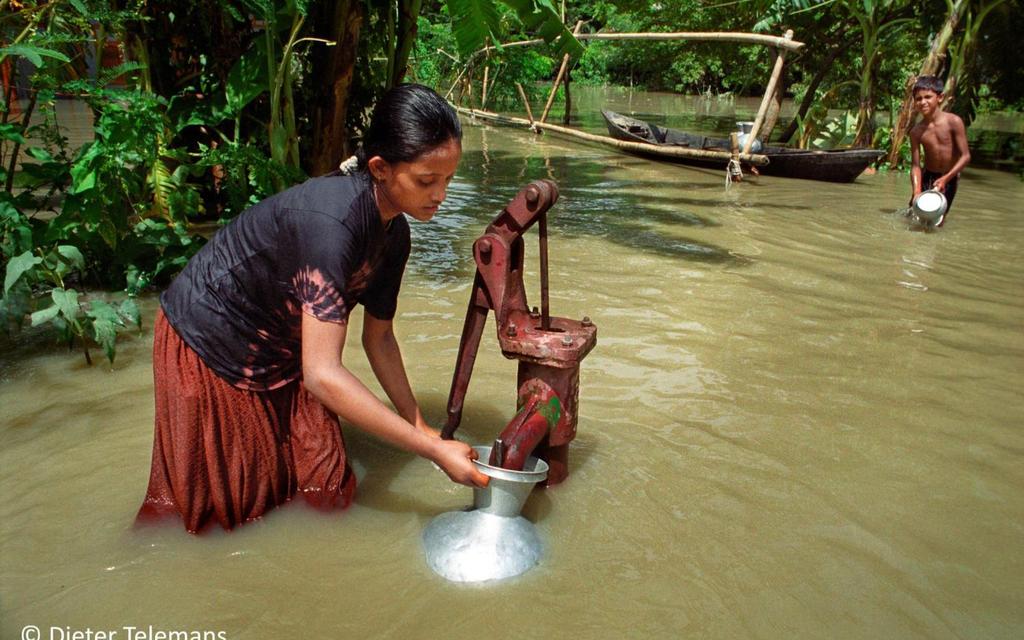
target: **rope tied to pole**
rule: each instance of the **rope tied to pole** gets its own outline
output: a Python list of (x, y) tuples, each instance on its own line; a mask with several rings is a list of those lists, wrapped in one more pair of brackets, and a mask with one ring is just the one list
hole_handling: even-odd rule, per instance
[(733, 132), (730, 136), (731, 157), (728, 162), (726, 168), (725, 186), (727, 191), (732, 182), (741, 182), (743, 178), (743, 173), (739, 158), (739, 140), (737, 132)]
[(728, 163), (726, 169), (725, 185), (727, 189), (730, 187), (732, 182), (741, 182), (743, 178), (743, 174), (740, 162), (738, 158), (731, 158)]

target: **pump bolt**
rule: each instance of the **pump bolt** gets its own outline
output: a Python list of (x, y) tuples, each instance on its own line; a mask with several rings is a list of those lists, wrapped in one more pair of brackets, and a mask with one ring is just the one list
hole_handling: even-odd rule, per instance
[(516, 336), (517, 330), (515, 325), (511, 323), (508, 327), (506, 332), (509, 337), (513, 337)]
[(582, 325), (588, 327), (592, 325), (592, 322), (589, 316), (584, 316), (581, 322)]
[(537, 306), (533, 306), (531, 311), (530, 312), (530, 316), (534, 318), (536, 318), (540, 316), (540, 312)]
[(566, 335), (562, 337), (562, 344), (565, 346), (570, 346), (573, 344), (573, 340), (571, 336), (567, 335)]
[(479, 243), (479, 249), (482, 255), (489, 255), (492, 250), (492, 245), (490, 239), (482, 239)]
[(532, 207), (536, 205), (539, 199), (539, 193), (536, 187), (532, 185), (527, 188), (525, 196), (527, 203)]

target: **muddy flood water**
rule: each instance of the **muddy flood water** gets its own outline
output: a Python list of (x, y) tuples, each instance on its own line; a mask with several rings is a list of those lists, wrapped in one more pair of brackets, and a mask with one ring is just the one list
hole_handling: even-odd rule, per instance
[[(137, 530), (132, 522), (147, 485), (152, 439), (151, 329), (156, 297), (144, 300), (145, 331), (121, 342), (115, 365), (88, 365), (32, 331), (0, 346), (0, 638), (19, 638), (33, 624), (44, 638), (70, 640), (74, 631), (143, 632), (210, 632), (231, 640), (294, 638), (1019, 638), (1024, 636), (1024, 233), (1024, 183), (1013, 173), (968, 168), (945, 229), (935, 233), (911, 232), (897, 212), (910, 193), (906, 174), (871, 174), (845, 186), (763, 176), (725, 190), (724, 174), (652, 162), (560, 138), (466, 123), (464, 160), (442, 211), (431, 224), (413, 224), (413, 247), (396, 322), (412, 384), (429, 420), (440, 427), (473, 275), (471, 243), (512, 195), (533, 178), (552, 178), (562, 190), (549, 222), (552, 313), (570, 317), (590, 316), (599, 328), (598, 346), (582, 363), (578, 437), (570, 448), (570, 478), (560, 486), (534, 492), (525, 509), (547, 547), (540, 565), (511, 581), (470, 586), (447, 583), (426, 565), (420, 535), (433, 516), (471, 504), (471, 490), (451, 483), (433, 465), (344, 428), (360, 482), (356, 503), (346, 512), (323, 514), (295, 502), (231, 533), (186, 534), (178, 524)], [(469, 389), (460, 438), (475, 444), (490, 443), (514, 413), (516, 364), (501, 357), (490, 321)], [(365, 380), (373, 380), (357, 339), (349, 341), (345, 361)], [(536, 234), (527, 237), (531, 303), (538, 303)], [(624, 95), (606, 104), (620, 112), (658, 113)]]

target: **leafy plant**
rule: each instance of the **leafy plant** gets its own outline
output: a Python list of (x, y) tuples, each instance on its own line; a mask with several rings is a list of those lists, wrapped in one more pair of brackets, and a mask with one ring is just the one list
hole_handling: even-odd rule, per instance
[(851, 146), (854, 140), (857, 130), (857, 116), (848, 110), (840, 115), (830, 119), (818, 130), (818, 134), (811, 143), (813, 147), (821, 149), (833, 149)]
[[(98, 344), (112, 363), (117, 335), (141, 321), (134, 296), (151, 283), (181, 267), (200, 245), (202, 240), (188, 231), (189, 217), (203, 211), (194, 178), (197, 170), (187, 152), (175, 144), (176, 131), (167, 115), (167, 100), (141, 88), (146, 82), (146, 65), (128, 61), (83, 78), (78, 67), (82, 49), (91, 49), (93, 39), (104, 44), (106, 28), (121, 29), (136, 13), (93, 6), (77, 0), (70, 3), (18, 4), (19, 10), (0, 25), (22, 29), (0, 52), (0, 56), (20, 57), (36, 66), (27, 79), (32, 94), (18, 121), (8, 121), (8, 108), (0, 125), (0, 175), (4, 187), (0, 194), (0, 253), (3, 259), (4, 288), (0, 300), (0, 330), (19, 331), (25, 324), (50, 327), (70, 345), (78, 344), (91, 363), (90, 344)], [(62, 132), (55, 107), (58, 93), (75, 95), (88, 104), (94, 115), (93, 139), (73, 150)], [(92, 291), (97, 288), (124, 290), (115, 303)], [(124, 89), (108, 86), (116, 77), (127, 85)], [(91, 22), (86, 16), (98, 16), (106, 22)], [(39, 124), (28, 126), (34, 115)]]
[(431, 15), (432, 20), (425, 15), (419, 15), (416, 41), (411, 52), (409, 72), (411, 80), (429, 86), (440, 87), (456, 73), (459, 66), (458, 49), (450, 28), (446, 6), (440, 5), (438, 12)]
[(854, 85), (853, 80), (833, 86), (815, 101), (804, 116), (797, 113), (796, 120), (799, 133), (797, 147), (804, 149), (812, 146), (812, 142), (818, 137), (819, 133), (830, 119), (829, 112), (836, 103), (842, 90), (847, 86)]
[(113, 304), (98, 298), (87, 299), (78, 290), (65, 286), (65, 278), (85, 267), (85, 259), (76, 247), (69, 245), (58, 245), (47, 253), (27, 251), (9, 260), (5, 271), (4, 296), (0, 301), (0, 322), (5, 328), (12, 324), (21, 325), (29, 313), (32, 326), (48, 325), (54, 328), (71, 349), (77, 343), (81, 346), (87, 363), (93, 364), (89, 349), (90, 340), (95, 341), (103, 350), (108, 360), (113, 363), (116, 353), (115, 345), (118, 334), (133, 326), (141, 330), (141, 319), (138, 307), (133, 297), (128, 297), (117, 303)]
[[(501, 13), (495, 0), (445, 0), (452, 20), (452, 32), (462, 54), (467, 56), (483, 48), (488, 40), (501, 43), (505, 30), (501, 23)], [(535, 33), (549, 43), (554, 42), (559, 55), (568, 54), (578, 58), (583, 54), (583, 47), (566, 26), (551, 0), (503, 0), (503, 4), (513, 9), (526, 29)]]

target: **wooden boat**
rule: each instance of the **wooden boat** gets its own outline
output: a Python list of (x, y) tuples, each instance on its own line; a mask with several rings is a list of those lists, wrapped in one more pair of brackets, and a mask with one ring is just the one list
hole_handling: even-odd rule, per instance
[[(885, 152), (871, 149), (804, 150), (773, 146), (766, 146), (759, 152), (769, 158), (769, 164), (757, 167), (759, 174), (835, 182), (853, 182), (870, 163), (878, 159)], [(705, 150), (730, 151), (730, 140), (726, 138), (717, 138), (688, 133), (655, 125), (610, 111), (602, 110), (610, 136), (619, 140), (647, 143), (656, 147), (678, 147)], [(724, 166), (721, 160), (659, 156), (655, 148), (645, 156), (656, 157), (678, 163), (719, 168)]]

